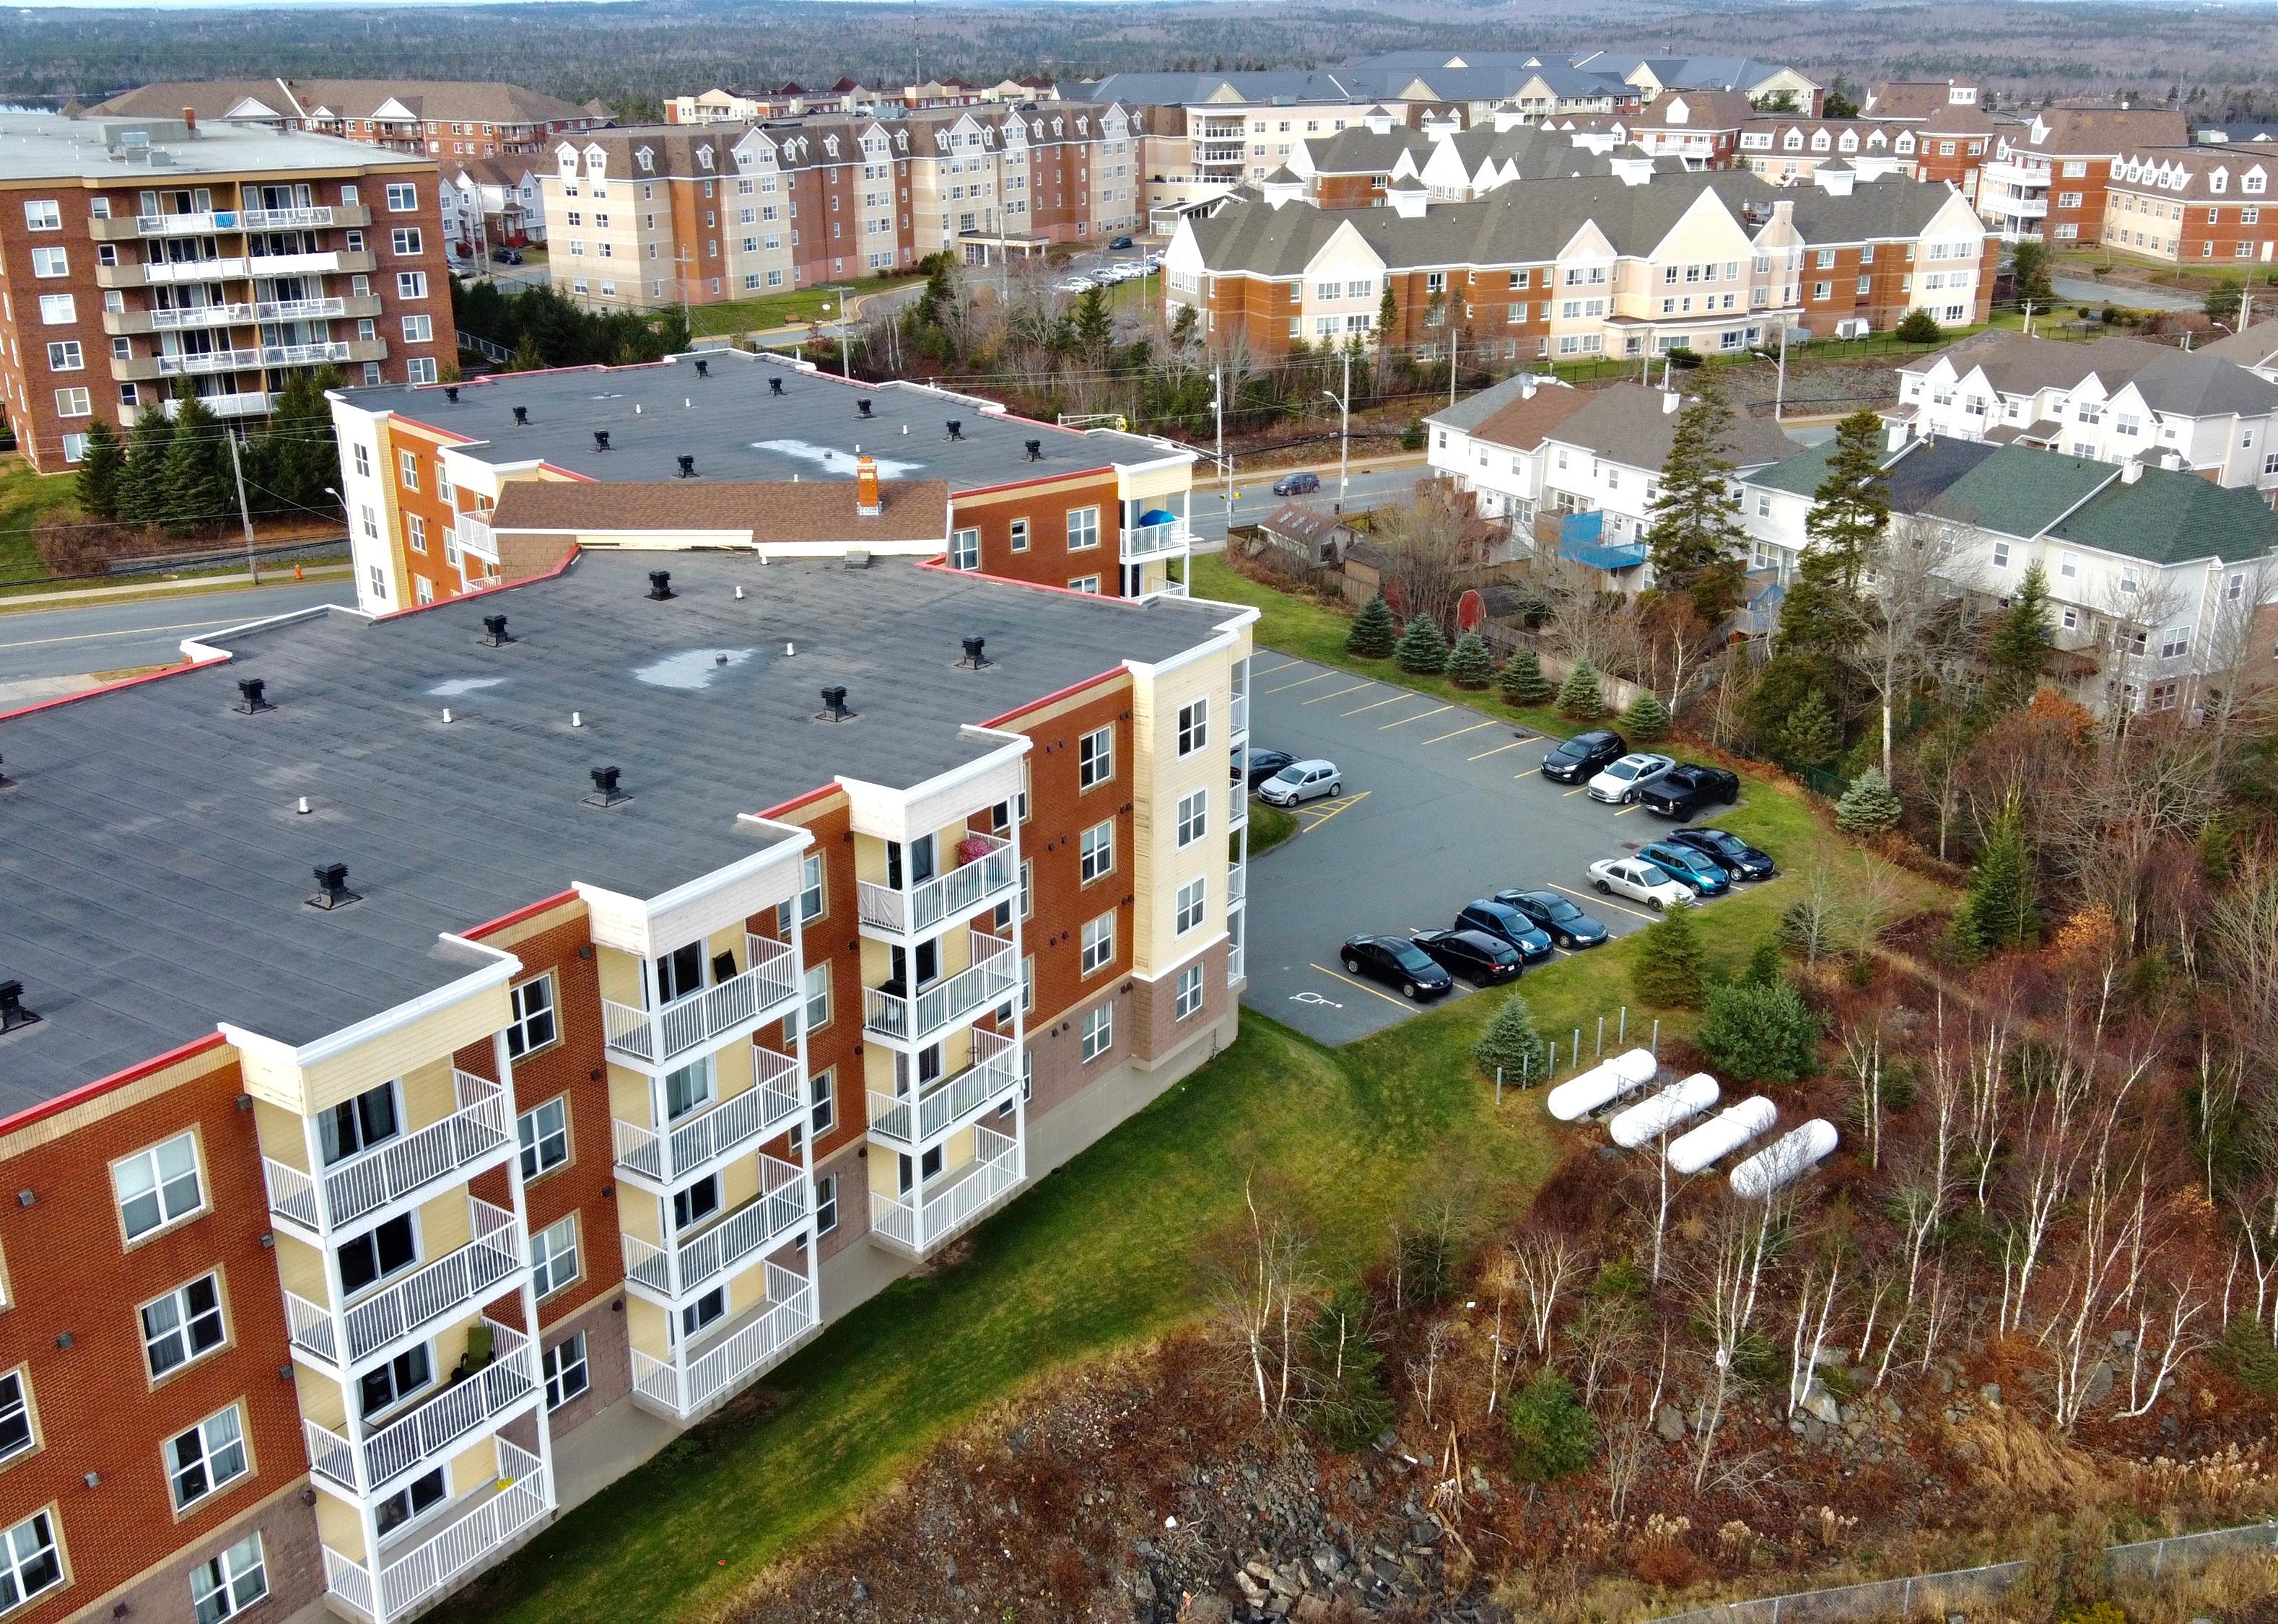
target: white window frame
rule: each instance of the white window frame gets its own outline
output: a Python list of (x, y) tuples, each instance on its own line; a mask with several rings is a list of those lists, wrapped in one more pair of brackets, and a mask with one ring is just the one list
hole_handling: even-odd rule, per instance
[(817, 1237), (835, 1231), (838, 1222), (838, 1175), (834, 1173), (818, 1176), (814, 1181), (814, 1208)]
[(1116, 914), (1112, 911), (1089, 920), (1081, 928), (1080, 975), (1088, 977), (1112, 964), (1114, 957)]
[[(234, 1401), (169, 1438), (162, 1448), (174, 1511), (183, 1512), (213, 1497), (251, 1471), (242, 1414)], [(195, 1439), (195, 1456), (184, 1453), (186, 1440)], [(187, 1486), (194, 1483), (203, 1483), (193, 1490)]]
[(1183, 935), (1199, 927), (1207, 917), (1207, 879), (1199, 876), (1179, 888), (1175, 896), (1174, 934)]
[[(577, 1214), (573, 1213), (554, 1224), (531, 1233), (533, 1295), (542, 1299), (577, 1283), (583, 1277), (577, 1224)], [(565, 1259), (567, 1273), (561, 1272)]]
[[(229, 1346), (228, 1322), (218, 1270), (210, 1270), (137, 1308), (148, 1376), (155, 1383)], [(212, 1305), (202, 1308), (191, 1299), (197, 1287), (211, 1283)], [(160, 1367), (160, 1347), (172, 1345), (177, 1348), (169, 1363)], [(210, 1324), (215, 1338), (203, 1346), (197, 1346), (197, 1336)], [(155, 1310), (170, 1316), (154, 1330), (152, 1316)]]
[(30, 1397), (28, 1367), (22, 1367), (0, 1374), (0, 1430), (10, 1430), (21, 1426), (21, 1440), (0, 1449), (0, 1462), (35, 1451), (39, 1445), (37, 1428)]
[(1204, 966), (1198, 963), (1181, 970), (1176, 982), (1174, 996), (1174, 1020), (1183, 1020), (1198, 1012), (1203, 1004), (1204, 993)]
[[(518, 1059), (550, 1048), (561, 1039), (560, 1011), (552, 971), (546, 972), (510, 988), (512, 1018), (505, 1031), (509, 1058)], [(541, 1039), (534, 1039), (535, 1031), (542, 1025), (547, 1034)]]
[(1079, 838), (1079, 884), (1087, 884), (1111, 874), (1114, 868), (1114, 822), (1110, 819), (1082, 830)]
[(582, 1330), (544, 1350), (541, 1361), (546, 1409), (550, 1413), (584, 1395), (591, 1387), (586, 1335)]
[[(192, 1220), (206, 1210), (205, 1187), (201, 1151), (195, 1131), (189, 1131), (154, 1144), (111, 1163), (115, 1205), (118, 1210), (122, 1231), (130, 1245)], [(147, 1199), (155, 1202), (157, 1219), (138, 1228), (132, 1227), (126, 1210), (130, 1203)], [(166, 1175), (160, 1159), (163, 1153), (183, 1144), (188, 1147), (189, 1167)], [(189, 1205), (173, 1206), (174, 1192), (187, 1177), (195, 1200)], [(149, 1186), (129, 1193), (120, 1177), (130, 1172), (137, 1178), (148, 1177)]]
[(256, 1529), (191, 1572), (190, 1587), (195, 1624), (219, 1624), (268, 1598), (269, 1590), (262, 1535)]
[[(52, 1513), (43, 1509), (6, 1530), (0, 1541), (0, 1595), (11, 1590), (18, 1599), (12, 1605), (1, 1602), (10, 1611), (65, 1582), (62, 1552), (55, 1535)], [(28, 1576), (38, 1569), (43, 1558), (48, 1569), (38, 1583), (28, 1582)]]
[(1088, 1064), (1112, 1048), (1113, 1039), (1113, 1003), (1110, 1001), (1102, 1003), (1085, 1013), (1082, 1020), (1080, 1052), (1081, 1064)]
[(951, 544), (949, 560), (951, 568), (965, 571), (976, 571), (980, 567), (980, 532), (977, 527), (965, 527), (953, 530)]
[(1206, 747), (1209, 740), (1209, 697), (1203, 696), (1180, 707), (1177, 715), (1177, 756), (1185, 758)]
[(1066, 517), (1066, 550), (1071, 553), (1096, 548), (1100, 545), (1100, 510), (1097, 505), (1067, 510)]
[(567, 1094), (540, 1102), (517, 1117), (517, 1137), (525, 1184), (570, 1163), (571, 1152)]
[(1080, 736), (1078, 743), (1078, 787), (1080, 791), (1112, 781), (1114, 774), (1113, 728), (1104, 727)]
[(1178, 800), (1176, 810), (1175, 842), (1177, 848), (1183, 849), (1203, 839), (1207, 832), (1208, 789), (1197, 789)]

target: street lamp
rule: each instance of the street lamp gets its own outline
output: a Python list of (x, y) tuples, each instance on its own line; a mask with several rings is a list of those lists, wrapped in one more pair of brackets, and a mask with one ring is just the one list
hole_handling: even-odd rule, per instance
[[(849, 337), (846, 320), (847, 313), (846, 288), (837, 286), (824, 291), (837, 294), (837, 324), (842, 353), (842, 377), (851, 379), (851, 362), (849, 356)], [(832, 309), (832, 301), (826, 299), (821, 306), (822, 314), (828, 316)]]
[(1343, 356), (1343, 392), (1342, 395), (1325, 388), (1321, 392), (1324, 396), (1338, 403), (1341, 410), (1340, 461), (1337, 509), (1342, 513), (1346, 499), (1348, 484), (1351, 355), (1349, 348)]

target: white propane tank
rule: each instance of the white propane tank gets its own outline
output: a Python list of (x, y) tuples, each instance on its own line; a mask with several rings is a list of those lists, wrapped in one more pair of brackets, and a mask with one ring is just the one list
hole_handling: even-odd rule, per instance
[(1613, 1143), (1626, 1149), (1643, 1145), (1714, 1107), (1721, 1092), (1716, 1079), (1705, 1073), (1696, 1073), (1615, 1116), (1609, 1126)]
[(1776, 1106), (1768, 1097), (1755, 1095), (1725, 1109), (1716, 1117), (1688, 1132), (1670, 1145), (1665, 1156), (1671, 1170), (1686, 1176), (1696, 1174), (1773, 1126), (1777, 1116)]
[(1659, 1068), (1651, 1051), (1640, 1048), (1615, 1056), (1551, 1089), (1546, 1100), (1546, 1107), (1555, 1121), (1573, 1122), (1653, 1080)]
[(1730, 1186), (1735, 1194), (1752, 1199), (1763, 1199), (1799, 1178), (1835, 1149), (1839, 1138), (1835, 1126), (1824, 1119), (1815, 1118), (1801, 1125), (1735, 1167), (1729, 1176)]

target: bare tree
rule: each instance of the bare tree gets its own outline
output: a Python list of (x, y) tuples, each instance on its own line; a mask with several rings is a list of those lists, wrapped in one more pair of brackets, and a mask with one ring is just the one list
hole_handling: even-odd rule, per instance
[[(1818, 1366), (1818, 1357), (1826, 1336), (1828, 1321), (1836, 1301), (1840, 1272), (1839, 1260), (1831, 1263), (1822, 1289), (1816, 1264), (1808, 1268), (1799, 1292), (1796, 1318), (1792, 1340), (1787, 1414), (1793, 1416), (1808, 1396)], [(1816, 1322), (1813, 1317), (1814, 1290), (1820, 1289)]]
[(1308, 1315), (1314, 1285), (1303, 1243), (1286, 1220), (1262, 1213), (1247, 1180), (1243, 1190), (1249, 1226), (1221, 1272), (1217, 1291), (1218, 1318), (1227, 1328), (1246, 1373), (1245, 1384), (1252, 1388), (1262, 1422), (1279, 1422), (1288, 1415), (1300, 1376), (1297, 1340)]
[(1711, 1381), (1698, 1419), (1693, 1490), (1698, 1494), (1706, 1483), (1716, 1440), (1735, 1381), (1734, 1361), (1753, 1328), (1768, 1253), (1776, 1201), (1754, 1201), (1731, 1197), (1711, 1219), (1711, 1243), (1694, 1281), (1695, 1314), (1710, 1338)]
[(1579, 1272), (1582, 1259), (1571, 1243), (1562, 1236), (1534, 1232), (1522, 1239), (1513, 1250), (1513, 1260), (1526, 1307), (1526, 1325), (1537, 1361), (1548, 1360), (1558, 1299), (1566, 1286)]
[(2147, 1388), (2140, 1386), (2147, 1340), (2152, 1330), (2149, 1308), (2140, 1310), (2130, 1351), (2129, 1381), (2129, 1407), (2121, 1413), (2127, 1418), (2138, 1417), (2148, 1413), (2181, 1363), (2205, 1346), (2205, 1338), (2195, 1334), (2195, 1324), (2208, 1306), (2205, 1297), (2194, 1290), (2194, 1283), (2188, 1277), (2169, 1296), (2162, 1343)]
[(1385, 554), (1384, 581), (1387, 593), (1408, 616), (1426, 615), (1446, 630), (1454, 624), (1456, 603), (1463, 591), (1478, 582), (1483, 560), (1479, 522), (1451, 484), (1434, 477), (1418, 480), (1410, 502), (1374, 509), (1374, 539)]
[(1876, 693), (1881, 712), (1881, 768), (1887, 780), (1892, 774), (1893, 713), (1900, 701), (1913, 690), (1924, 674), (1952, 655), (1964, 640), (1968, 622), (1955, 575), (1959, 546), (1953, 525), (1922, 515), (1893, 515), (1869, 568), (1873, 606), (1862, 638), (1848, 654), (1850, 664)]

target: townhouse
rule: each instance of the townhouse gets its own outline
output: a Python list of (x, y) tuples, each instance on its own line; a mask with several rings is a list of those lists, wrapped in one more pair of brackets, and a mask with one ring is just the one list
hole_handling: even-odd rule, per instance
[(517, 86), (496, 81), (296, 79), (265, 80), (181, 81), (149, 84), (100, 103), (88, 111), (99, 118), (180, 117), (186, 108), (208, 123), (228, 121), (319, 133), (401, 151), (445, 159), (541, 155), (554, 137), (609, 124), (607, 110), (579, 105)]
[[(1194, 307), (1212, 345), (1244, 344), (1254, 355), (1280, 355), (1298, 343), (1395, 343), (1431, 356), (1452, 341), (1510, 361), (1738, 351), (1776, 336), (1782, 323), (1824, 334), (1887, 329), (1915, 308), (1953, 326), (1985, 319), (1996, 250), (1969, 205), (1949, 186), (1832, 172), (1809, 187), (1780, 190), (1734, 172), (1662, 172), (1671, 161), (1636, 156), (1609, 176), (1520, 181), (1470, 202), (1438, 202), (1418, 183), (1395, 185), (1383, 209), (1330, 210), (1271, 195), (1181, 221), (1166, 255), (1166, 318)], [(1398, 331), (1375, 331), (1381, 294), (1394, 290)]]
[[(1251, 611), (1165, 597), (1133, 603), (1036, 589), (898, 558), (782, 562), (711, 550), (662, 491), (640, 522), (661, 553), (561, 541), (550, 564), (515, 588), (389, 618), (326, 609), (214, 637), (169, 673), (0, 718), (11, 841), (0, 858), (0, 1150), (18, 1195), (0, 1221), (0, 1541), (13, 1618), (231, 1618), (258, 1606), (385, 1624), (412, 1617), (748, 1386), (814, 1334), (1144, 1106), (1236, 1035), (1246, 802), (1227, 763), (1244, 744)], [(891, 482), (829, 486), (849, 536), (860, 506), (939, 499)], [(805, 485), (748, 492), (756, 513), (814, 498)]]
[(1973, 105), (1942, 106), (1923, 118), (1807, 119), (1773, 115), (1753, 118), (1739, 132), (1738, 145), (1741, 165), (1777, 185), (1812, 180), (1823, 164), (1840, 164), (1870, 176), (1895, 172), (1918, 180), (1950, 183), (1967, 198), (1977, 198), (1987, 154), (1995, 139), (1991, 120)]
[[(852, 383), (787, 357), (718, 350), (654, 365), (504, 375), (457, 386), (343, 390), (333, 400), (360, 607), (379, 614), (466, 594), (512, 578), (510, 547), (496, 528), (508, 492), (524, 481), (568, 481), (600, 504), (608, 484), (638, 485), (693, 506), (712, 503), (711, 487), (820, 482), (847, 490), (866, 461), (883, 480), (939, 482), (944, 496), (920, 518), (863, 536), (864, 549), (947, 557), (952, 567), (1097, 595), (1132, 598), (1183, 588), (1194, 453), (1163, 440), (1103, 430), (1074, 431), (1013, 417), (995, 403), (918, 385)], [(760, 545), (732, 516), (718, 524), (723, 546)], [(771, 556), (800, 556), (802, 548), (782, 538), (761, 549)]]
[(542, 182), (543, 161), (516, 157), (462, 159), (445, 164), (440, 171), (440, 210), (447, 250), (455, 258), (483, 262), (493, 248), (541, 246), (546, 238)]
[(261, 418), (294, 372), (325, 367), (364, 382), (432, 382), (455, 355), (432, 159), (299, 131), (177, 118), (105, 118), (0, 113), (0, 396), (32, 466), (51, 474), (78, 461), (94, 421), (128, 428), (143, 409), (174, 410), (174, 395), (186, 389), (232, 423)]
[(2102, 242), (2114, 250), (2169, 263), (2230, 266), (2270, 263), (2278, 253), (2278, 204), (2270, 193), (2271, 176), (2278, 170), (2278, 154), (2255, 145), (2206, 144), (2182, 148), (2125, 151), (2110, 166)]
[(1634, 113), (1586, 121), (1556, 120), (1556, 128), (1601, 128), (1617, 146), (1633, 145), (1649, 156), (1672, 157), (1687, 169), (1728, 169), (1736, 166), (1741, 133), (1760, 117), (1747, 96), (1734, 91), (1669, 91), (1653, 99)]
[(1816, 115), (1823, 106), (1825, 89), (1792, 65), (1766, 63), (1746, 57), (1711, 56), (1624, 57), (1601, 53), (1579, 55), (1572, 59), (1575, 66), (1590, 71), (1618, 71), (1625, 82), (1636, 88), (1647, 104), (1669, 90), (1738, 94), (1759, 107), (1787, 106), (1799, 112)]
[[(2201, 346), (2194, 352), (2232, 362), (2268, 380), (2278, 382), (2278, 324), (2262, 321)], [(2250, 314), (2253, 314), (2250, 298)]]
[(1260, 195), (1300, 200), (1323, 209), (1385, 206), (1395, 185), (1421, 186), (1432, 201), (1468, 202), (1522, 179), (1648, 173), (1655, 164), (1640, 152), (1617, 150), (1617, 144), (1551, 127), (1520, 123), (1508, 115), (1499, 115), (1494, 124), (1462, 132), (1427, 115), (1420, 129), (1396, 125), (1382, 109), (1370, 109), (1362, 126), (1326, 138), (1311, 137), (1296, 142), (1286, 167), (1258, 184)]
[[(1273, 71), (1202, 74), (1170, 72), (1118, 73), (1077, 86), (1084, 101), (1128, 109), (1145, 132), (1141, 164), (1141, 213), (1158, 215), (1165, 231), (1178, 213), (1223, 196), (1244, 183), (1259, 181), (1289, 162), (1297, 141), (1364, 126), (1365, 112), (1380, 100), (1363, 94), (1341, 73), (1324, 71)], [(1389, 101), (1381, 106), (1403, 124), (1409, 113), (1405, 102)]]
[(1993, 152), (1983, 171), (1976, 205), (1991, 227), (2007, 241), (2033, 236), (2055, 243), (2103, 240), (2107, 215), (2107, 187), (2114, 164), (2122, 153), (2147, 148), (2177, 148), (2189, 142), (2187, 121), (2179, 111), (2124, 108), (2054, 108), (2041, 110), (2024, 126), (2005, 127), (1997, 133)]

